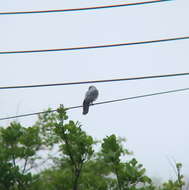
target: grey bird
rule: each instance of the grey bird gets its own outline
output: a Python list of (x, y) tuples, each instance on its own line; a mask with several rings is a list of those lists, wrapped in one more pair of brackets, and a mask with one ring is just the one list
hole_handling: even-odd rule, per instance
[(92, 104), (98, 97), (99, 93), (96, 87), (94, 86), (90, 86), (88, 90), (85, 95), (85, 98), (83, 102), (83, 114), (86, 115), (88, 113), (90, 104)]

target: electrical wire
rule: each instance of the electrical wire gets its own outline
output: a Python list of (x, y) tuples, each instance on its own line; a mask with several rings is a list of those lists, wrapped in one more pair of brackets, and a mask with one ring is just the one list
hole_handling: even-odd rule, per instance
[(51, 84), (43, 84), (29, 85), (11, 86), (3, 86), (5, 87), (0, 86), (0, 90), (15, 89), (32, 88), (47, 87), (60, 86), (77, 85), (96, 83), (100, 83), (117, 82), (126, 81), (139, 80), (150, 79), (154, 79), (170, 77), (187, 76), (189, 75), (189, 72), (185, 73), (180, 73), (168, 74), (160, 75), (142, 76), (138, 77), (122, 78), (113, 79), (97, 80), (86, 81), (72, 82), (57, 83)]
[[(147, 97), (160, 95), (172, 93), (178, 92), (185, 91), (189, 90), (189, 88), (181, 88), (183, 89), (178, 89), (166, 91), (154, 93), (141, 95), (137, 96), (130, 97), (118, 99), (111, 100), (107, 101), (99, 102), (93, 104), (90, 106), (94, 106), (104, 104), (118, 102), (129, 100), (137, 99)], [(3, 120), (13, 119), (23, 117), (31, 116), (45, 113), (52, 112), (56, 112), (57, 110), (58, 109), (53, 109), (55, 110), (45, 111), (38, 112), (25, 114), (20, 115), (12, 116), (1, 118), (0, 117), (1, 122)], [(78, 109), (76, 108), (81, 108), (83, 107), (81, 104), (80, 106), (75, 106), (66, 108), (67, 110)]]
[(9, 15), (26, 14), (35, 14), (50, 13), (71, 12), (91, 10), (103, 9), (112, 8), (122, 7), (138, 5), (152, 4), (162, 2), (173, 1), (171, 0), (151, 0), (153, 1), (148, 1), (132, 3), (119, 4), (113, 5), (97, 6), (92, 7), (78, 8), (66, 9), (50, 10), (28, 11), (23, 11), (7, 12), (0, 12), (0, 15)]
[(51, 52), (68, 51), (82, 50), (87, 49), (91, 49), (104, 48), (113, 47), (128, 46), (144, 44), (148, 44), (164, 42), (180, 40), (184, 40), (189, 39), (189, 36), (186, 36), (182, 37), (168, 38), (156, 40), (142, 41), (133, 42), (125, 43), (110, 44), (102, 45), (87, 46), (73, 47), (69, 48), (53, 49), (44, 49), (30, 50), (12, 51), (0, 51), (0, 54), (13, 54), (30, 53), (34, 53)]

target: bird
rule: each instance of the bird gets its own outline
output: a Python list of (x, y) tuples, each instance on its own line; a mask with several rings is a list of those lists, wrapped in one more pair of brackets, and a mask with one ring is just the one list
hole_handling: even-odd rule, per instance
[(83, 115), (86, 115), (88, 113), (90, 104), (92, 104), (98, 97), (99, 93), (96, 87), (94, 86), (89, 86), (89, 88), (85, 95), (85, 97), (83, 103)]

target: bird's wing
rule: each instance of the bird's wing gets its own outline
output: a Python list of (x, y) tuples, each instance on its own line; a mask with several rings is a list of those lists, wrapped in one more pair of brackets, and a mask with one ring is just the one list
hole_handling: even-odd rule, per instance
[(98, 90), (95, 88), (91, 88), (93, 89), (89, 89), (86, 93), (85, 99), (89, 101), (90, 102), (92, 102), (96, 100), (98, 96)]

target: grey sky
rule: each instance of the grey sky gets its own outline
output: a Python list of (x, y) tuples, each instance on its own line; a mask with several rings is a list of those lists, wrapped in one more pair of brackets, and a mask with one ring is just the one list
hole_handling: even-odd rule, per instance
[[(0, 34), (0, 50), (20, 50), (56, 48), (128, 42), (184, 36), (189, 34), (188, 20), (189, 16), (189, 0), (184, 0), (129, 7), (90, 11), (63, 13), (7, 16), (0, 16), (1, 29)], [(1, 71), (0, 86), (12, 85), (54, 83), (59, 82), (89, 80), (103, 79), (172, 73), (189, 72), (189, 56), (188, 52), (189, 40), (181, 41), (124, 47), (64, 52), (9, 55), (0, 55)], [(83, 116), (81, 109), (69, 111), (70, 119), (79, 120), (83, 125), (83, 129), (93, 136), (99, 139), (114, 133), (128, 139), (128, 148), (134, 151), (136, 158), (146, 167), (149, 174), (167, 178), (174, 175), (170, 165), (167, 160), (167, 156), (183, 163), (185, 175), (189, 171), (188, 154), (189, 124), (188, 120), (189, 92), (178, 93), (103, 105), (92, 107), (88, 115)], [(81, 105), (88, 85), (80, 85), (45, 88), (1, 91), (0, 105), (0, 117), (12, 115), (40, 111), (50, 107), (55, 108), (62, 103), (66, 106)], [(120, 98), (173, 89), (189, 87), (189, 77), (178, 77), (177, 78), (146, 80), (94, 85), (99, 89), (99, 96), (98, 101)], [(126, 1), (104, 1), (44, 0), (7, 0), (0, 2), (1, 11), (36, 10), (73, 8), (121, 3)], [(36, 117), (18, 119), (26, 125), (32, 125)], [(8, 120), (0, 124), (2, 125), (9, 124)]]

